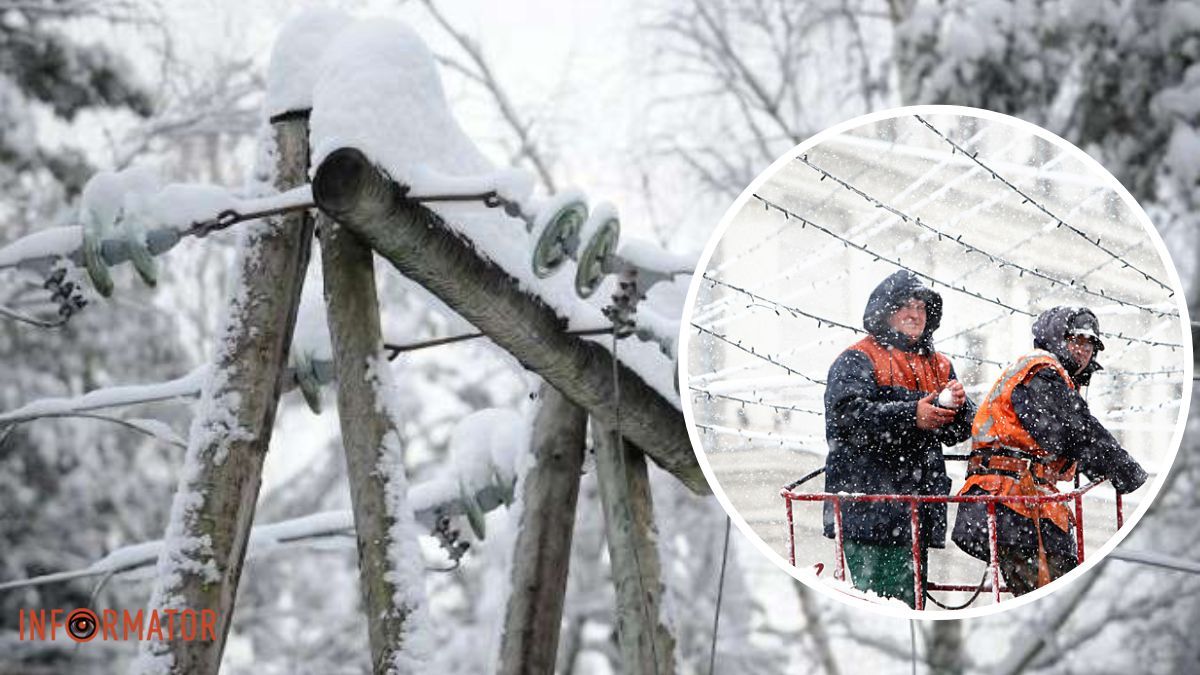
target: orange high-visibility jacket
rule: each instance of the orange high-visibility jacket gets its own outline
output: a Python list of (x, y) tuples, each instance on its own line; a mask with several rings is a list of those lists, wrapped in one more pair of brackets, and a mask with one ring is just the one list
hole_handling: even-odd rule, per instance
[(928, 393), (936, 393), (946, 386), (950, 378), (951, 364), (948, 358), (939, 353), (923, 355), (898, 349), (885, 347), (878, 342), (874, 336), (868, 336), (851, 345), (848, 349), (862, 352), (867, 355), (873, 366), (877, 385), (881, 387), (901, 387), (906, 389)]
[[(1047, 453), (1022, 426), (1013, 407), (1012, 394), (1016, 386), (1027, 382), (1042, 369), (1053, 368), (1073, 390), (1075, 386), (1067, 372), (1051, 353), (1036, 349), (1009, 366), (993, 386), (979, 407), (972, 425), (972, 450), (966, 483), (958, 494), (967, 494), (974, 486), (994, 495), (1012, 495), (1033, 496), (1059, 493), (1055, 486), (1056, 481), (1073, 479), (1075, 471), (1075, 463)], [(1004, 502), (1003, 506), (1027, 518), (1049, 518), (1061, 531), (1068, 532), (1073, 518), (1062, 502), (1044, 504)]]

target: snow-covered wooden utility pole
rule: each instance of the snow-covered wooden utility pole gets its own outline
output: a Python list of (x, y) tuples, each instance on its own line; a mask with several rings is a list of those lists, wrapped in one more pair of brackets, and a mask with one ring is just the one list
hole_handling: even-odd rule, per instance
[[(295, 211), (285, 216), (267, 219), (251, 226), (244, 236), (230, 310), (195, 420), (160, 559), (150, 609), (216, 610), (216, 640), (144, 641), (137, 671), (144, 673), (217, 673), (232, 617), (236, 595), (260, 487), (263, 462), (270, 442), (310, 250), (313, 224), (308, 211)], [(306, 183), (309, 159), (308, 126), (305, 116), (290, 115), (274, 121), (274, 187), (279, 193)]]
[(412, 513), (407, 504), (402, 458), (400, 444), (400, 431), (381, 390), (387, 365), (382, 349), (382, 337), (372, 252), (353, 234), (323, 214), (318, 217), (327, 313), (337, 385), (337, 406), (351, 495), (357, 541), (360, 588), (372, 655), (373, 673), (393, 673), (397, 654), (404, 658), (415, 656), (404, 652), (409, 616), (419, 609), (412, 604), (423, 601), (423, 588), (397, 588), (402, 578), (410, 575), (420, 582), (420, 570), (396, 571), (400, 561), (390, 554), (394, 547), (409, 547), (415, 559), (418, 545), (415, 535), (399, 540), (414, 529), (396, 525), (412, 522)]
[(603, 509), (616, 601), (617, 628), (622, 658), (622, 672), (638, 675), (662, 675), (675, 672), (674, 654), (675, 640), (663, 619), (661, 570), (646, 457), (639, 449), (619, 442), (615, 432), (593, 419), (593, 438), (596, 455), (597, 480)]
[(618, 421), (613, 394), (615, 384), (611, 353), (599, 345), (567, 334), (563, 320), (547, 305), (519, 289), (516, 280), (449, 229), (443, 219), (425, 207), (405, 198), (405, 189), (385, 176), (363, 153), (350, 147), (331, 152), (317, 168), (312, 187), (317, 206), (354, 232), (407, 277), (427, 288), (521, 362), (605, 425), (619, 425), (619, 431), (698, 495), (710, 492), (690, 444), (681, 412), (623, 363), (618, 367), (623, 407)]
[(525, 475), (520, 498), (522, 506), (511, 569), (511, 589), (506, 608), (498, 673), (515, 675), (519, 673), (554, 673), (571, 553), (571, 547), (586, 437), (587, 414), (548, 384), (543, 384), (539, 393), (540, 407), (535, 417), (531, 442), (534, 465)]

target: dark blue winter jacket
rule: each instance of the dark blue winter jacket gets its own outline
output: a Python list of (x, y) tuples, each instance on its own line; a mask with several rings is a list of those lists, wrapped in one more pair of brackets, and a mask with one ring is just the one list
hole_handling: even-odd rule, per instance
[[(864, 314), (864, 327), (874, 342), (866, 352), (858, 343), (840, 354), (830, 368), (825, 395), (826, 435), (829, 448), (825, 474), (825, 491), (869, 494), (946, 495), (950, 490), (950, 480), (946, 474), (942, 448), (967, 440), (976, 405), (968, 399), (950, 424), (929, 432), (916, 427), (916, 402), (957, 377), (946, 356), (934, 352), (931, 336), (941, 323), (942, 298), (911, 273), (902, 270), (886, 278), (870, 295)], [(843, 534), (846, 539), (873, 544), (903, 545), (911, 543), (911, 517), (907, 503), (842, 503)], [(888, 326), (888, 318), (913, 297), (926, 302), (926, 330), (915, 343)], [(946, 506), (929, 504), (921, 506), (922, 538), (927, 546), (944, 547), (946, 527)], [(834, 516), (831, 502), (824, 507), (824, 534), (834, 537)], [(867, 353), (879, 353), (878, 346), (888, 350), (889, 358), (883, 372)], [(887, 373), (888, 368), (898, 368), (901, 372)], [(937, 387), (929, 387), (930, 380), (936, 380)]]
[[(1123, 494), (1135, 490), (1145, 482), (1148, 476), (1142, 468), (1091, 413), (1078, 388), (1087, 385), (1095, 372), (1103, 369), (1094, 357), (1081, 372), (1067, 350), (1065, 335), (1070, 321), (1081, 312), (1093, 315), (1087, 308), (1060, 306), (1043, 312), (1033, 325), (1034, 347), (1051, 353), (1071, 375), (1074, 388), (1052, 368), (1041, 369), (1026, 383), (1017, 385), (1012, 392), (1013, 409), (1022, 426), (1039, 446), (1052, 456), (1077, 461), (1079, 470), (1091, 478), (1109, 477), (1116, 491)], [(960, 504), (952, 539), (961, 549), (984, 561), (989, 560), (986, 508), (983, 504)], [(997, 509), (999, 545), (1031, 552), (1037, 551), (1037, 532), (1032, 521), (1008, 509)], [(1062, 532), (1046, 520), (1042, 527), (1042, 540), (1046, 549), (1066, 557), (1076, 556), (1074, 532)]]

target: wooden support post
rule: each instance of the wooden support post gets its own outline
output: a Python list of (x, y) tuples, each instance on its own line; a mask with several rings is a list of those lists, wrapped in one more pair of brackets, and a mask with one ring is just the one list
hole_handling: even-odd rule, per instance
[(613, 580), (616, 592), (618, 636), (622, 658), (621, 671), (633, 675), (663, 675), (675, 672), (674, 651), (675, 641), (662, 618), (662, 600), (663, 589), (647, 464), (641, 451), (626, 443), (622, 458), (616, 434), (593, 419), (593, 439), (596, 455), (596, 472), (603, 509)]
[[(248, 226), (224, 332), (219, 338), (213, 369), (205, 385), (171, 513), (149, 609), (185, 609), (215, 613), (215, 640), (145, 640), (136, 670), (145, 673), (216, 674), (229, 628), (261, 481), (262, 465), (269, 445), (310, 250), (313, 226), (311, 216), (303, 211)], [(274, 123), (275, 188), (281, 192), (306, 183), (309, 152), (306, 116), (292, 116)]]
[(507, 602), (498, 674), (554, 673), (570, 559), (572, 538), (586, 438), (587, 414), (551, 386), (544, 383), (539, 394), (541, 405), (535, 418), (531, 443), (535, 463), (525, 476), (521, 492), (522, 509), (515, 543), (511, 579), (511, 592)]
[[(396, 598), (424, 598), (424, 589), (404, 589), (399, 595), (394, 581), (404, 576), (391, 573), (396, 562), (388, 557), (391, 546), (419, 547), (416, 539), (394, 542), (395, 522), (412, 520), (412, 513), (392, 513), (389, 507), (400, 508), (404, 494), (394, 495), (391, 501), (387, 493), (406, 490), (405, 481), (388, 486), (402, 468), (402, 457), (385, 457), (385, 437), (391, 434), (395, 452), (399, 449), (399, 431), (379, 395), (380, 374), (371, 370), (388, 366), (383, 352), (379, 310), (372, 253), (357, 237), (323, 214), (318, 217), (326, 304), (336, 377), (338, 414), (350, 485), (359, 559), (360, 591), (367, 621), (374, 673), (392, 673), (395, 656), (405, 648), (406, 622), (418, 608)], [(380, 468), (390, 464), (389, 472)]]
[[(521, 362), (598, 420), (609, 425), (617, 424), (612, 393), (614, 385), (611, 353), (599, 345), (565, 333), (565, 323), (545, 302), (522, 291), (514, 279), (453, 231), (434, 212), (404, 198), (403, 188), (386, 177), (357, 149), (337, 149), (320, 164), (314, 178), (314, 199), (320, 208), (355, 233), (406, 276), (424, 286)], [(681, 411), (622, 364), (619, 375), (622, 393), (621, 433), (642, 448), (658, 464), (700, 495), (711, 492), (692, 450)], [(525, 237), (522, 226), (514, 220), (512, 237)]]

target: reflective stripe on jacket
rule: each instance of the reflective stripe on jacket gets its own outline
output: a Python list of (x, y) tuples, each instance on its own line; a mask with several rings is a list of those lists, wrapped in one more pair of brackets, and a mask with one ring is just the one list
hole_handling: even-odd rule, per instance
[[(1041, 370), (1051, 367), (1074, 390), (1074, 385), (1068, 373), (1051, 353), (1036, 349), (1009, 366), (993, 386), (979, 407), (972, 424), (972, 448), (966, 483), (958, 494), (965, 495), (975, 486), (993, 495), (1039, 496), (1058, 493), (1055, 482), (1074, 478), (1075, 464), (1066, 459), (1051, 455), (1039, 445), (1020, 423), (1012, 401), (1013, 390), (1019, 385), (1025, 384)], [(1001, 502), (1003, 506), (1027, 518), (1048, 518), (1063, 532), (1069, 531), (1072, 520), (1070, 512), (1064, 503)]]

